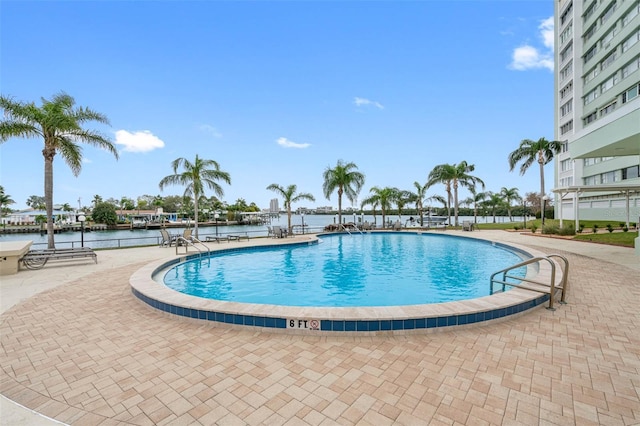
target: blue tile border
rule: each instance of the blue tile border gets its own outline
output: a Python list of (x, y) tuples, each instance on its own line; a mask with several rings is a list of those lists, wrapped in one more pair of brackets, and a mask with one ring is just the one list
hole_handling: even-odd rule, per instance
[[(505, 317), (529, 310), (548, 301), (550, 295), (544, 294), (537, 298), (512, 306), (479, 312), (433, 317), (400, 319), (362, 320), (321, 320), (319, 331), (324, 332), (349, 332), (353, 333), (364, 332), (386, 332), (440, 328), (477, 323)], [(188, 308), (177, 306), (148, 297), (134, 288), (131, 288), (133, 295), (146, 304), (156, 309), (174, 315), (206, 321), (222, 323), (239, 326), (268, 329), (287, 329), (286, 318), (248, 315)]]

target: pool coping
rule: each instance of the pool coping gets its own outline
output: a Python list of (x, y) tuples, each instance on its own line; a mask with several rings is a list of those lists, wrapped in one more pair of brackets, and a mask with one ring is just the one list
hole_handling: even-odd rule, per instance
[[(196, 258), (200, 254), (190, 254), (170, 260), (154, 261), (135, 271), (130, 278), (131, 291), (140, 301), (153, 308), (175, 316), (210, 322), (219, 326), (298, 334), (331, 334), (350, 335), (385, 334), (389, 333), (400, 334), (440, 330), (504, 319), (540, 306), (549, 300), (549, 295), (518, 288), (484, 297), (451, 302), (416, 305), (369, 307), (301, 307), (219, 301), (187, 295), (171, 289), (155, 281), (152, 277), (158, 272), (177, 263)], [(489, 240), (450, 235), (447, 237), (471, 239), (511, 250), (524, 257), (546, 256), (542, 252), (514, 244), (506, 244)], [(551, 277), (551, 266), (546, 262), (540, 262), (536, 271), (528, 267), (527, 278), (535, 277), (546, 282)], [(283, 244), (251, 245), (215, 251), (221, 253), (283, 246)], [(303, 242), (293, 241), (284, 245), (311, 245), (317, 243), (321, 234)], [(430, 232), (410, 232), (422, 235)]]

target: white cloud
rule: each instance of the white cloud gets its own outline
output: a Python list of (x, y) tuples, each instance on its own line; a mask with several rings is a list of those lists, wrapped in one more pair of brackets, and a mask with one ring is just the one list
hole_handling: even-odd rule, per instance
[(545, 68), (554, 71), (554, 25), (553, 16), (542, 21), (538, 27), (539, 32), (538, 36), (542, 40), (543, 48), (539, 48), (526, 44), (513, 50), (512, 61), (508, 68), (521, 71), (533, 69)]
[(291, 141), (284, 137), (281, 137), (276, 140), (277, 144), (285, 148), (306, 148), (310, 146), (312, 145), (308, 143), (296, 143), (292, 141)]
[(207, 124), (204, 124), (199, 126), (199, 130), (203, 131), (203, 132), (207, 133), (216, 138), (222, 138), (222, 134), (216, 128), (212, 126)]
[(365, 98), (355, 97), (354, 100), (354, 104), (357, 106), (373, 106), (378, 108), (379, 109), (384, 109), (384, 106), (378, 102), (377, 101), (373, 101)]
[(129, 152), (148, 152), (165, 146), (164, 142), (148, 130), (138, 131), (131, 133), (125, 130), (119, 130), (115, 132), (116, 137), (115, 144), (124, 146), (123, 150)]

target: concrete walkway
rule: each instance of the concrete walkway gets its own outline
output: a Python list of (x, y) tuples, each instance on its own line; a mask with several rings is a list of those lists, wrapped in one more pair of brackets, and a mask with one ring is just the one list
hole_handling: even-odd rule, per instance
[(128, 291), (128, 276), (142, 265), (156, 259), (176, 257), (174, 249), (142, 248), (99, 252), (99, 264), (51, 265), (39, 271), (23, 271), (0, 282), (1, 379), (0, 393), (19, 404), (0, 398), (0, 425), (105, 424), (373, 424), (636, 424), (640, 422), (640, 327), (640, 260), (632, 249), (539, 237), (498, 230), (456, 234), (530, 246), (545, 252), (564, 253), (571, 261), (569, 304), (551, 312), (541, 308), (506, 321), (423, 335), (361, 337), (293, 336), (224, 329), (168, 316), (141, 305)]

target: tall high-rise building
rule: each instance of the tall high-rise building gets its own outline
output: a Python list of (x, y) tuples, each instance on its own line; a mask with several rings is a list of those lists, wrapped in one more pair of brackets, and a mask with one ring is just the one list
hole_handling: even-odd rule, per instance
[(625, 222), (628, 210), (631, 222), (637, 222), (640, 214), (640, 0), (555, 0), (555, 140), (563, 142), (562, 152), (556, 156), (555, 169), (556, 218), (572, 219), (611, 220), (614, 224)]
[(275, 198), (270, 200), (270, 204), (269, 211), (271, 213), (279, 213), (279, 203), (277, 198)]

